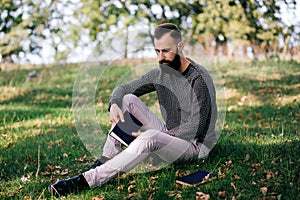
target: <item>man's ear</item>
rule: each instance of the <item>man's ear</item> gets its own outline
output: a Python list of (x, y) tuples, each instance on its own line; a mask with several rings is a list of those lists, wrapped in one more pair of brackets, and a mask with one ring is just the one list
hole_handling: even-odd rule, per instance
[(178, 48), (181, 52), (184, 48), (184, 43), (182, 41), (178, 43)]

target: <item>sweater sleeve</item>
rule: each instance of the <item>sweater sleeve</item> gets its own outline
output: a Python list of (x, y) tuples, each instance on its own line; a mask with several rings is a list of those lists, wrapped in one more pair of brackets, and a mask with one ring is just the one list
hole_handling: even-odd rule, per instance
[(147, 93), (149, 93), (155, 90), (154, 83), (153, 85), (154, 78), (156, 75), (156, 71), (155, 69), (150, 71), (141, 77), (126, 83), (124, 83), (116, 87), (113, 92), (110, 98), (108, 110), (110, 110), (110, 106), (115, 103), (120, 107), (122, 106), (122, 101), (123, 97), (127, 94), (133, 94), (137, 96), (141, 96)]
[(183, 123), (176, 127), (168, 131), (168, 134), (184, 139), (188, 140), (192, 139), (197, 138), (198, 141), (203, 142), (209, 125), (210, 120), (211, 106), (211, 100), (207, 86), (201, 75), (191, 83), (194, 93), (191, 98), (191, 111), (187, 119)]

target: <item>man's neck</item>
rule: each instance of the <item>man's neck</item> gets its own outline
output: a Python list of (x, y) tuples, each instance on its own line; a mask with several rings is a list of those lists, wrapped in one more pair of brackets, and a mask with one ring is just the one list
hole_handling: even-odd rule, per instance
[(190, 63), (190, 61), (186, 59), (186, 58), (182, 56), (181, 58), (180, 56), (181, 67), (180, 65), (179, 72), (182, 73), (186, 70)]

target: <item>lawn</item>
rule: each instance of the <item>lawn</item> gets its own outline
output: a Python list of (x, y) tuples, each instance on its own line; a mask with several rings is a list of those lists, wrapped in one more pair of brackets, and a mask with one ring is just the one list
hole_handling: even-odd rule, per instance
[[(270, 61), (266, 62), (229, 62), (216, 64), (225, 83), (226, 103), (226, 119), (222, 133), (217, 144), (207, 159), (173, 164), (160, 170), (141, 174), (122, 174), (101, 187), (74, 195), (69, 195), (66, 199), (193, 199), (201, 192), (209, 195), (211, 199), (300, 199), (300, 180), (299, 176), (300, 150), (299, 134), (300, 110), (300, 64), (295, 62), (279, 61)], [(54, 181), (76, 175), (90, 168), (95, 158), (87, 149), (83, 143), (76, 129), (72, 106), (73, 89), (79, 66), (60, 66), (51, 68), (43, 67), (37, 69), (38, 77), (26, 82), (26, 76), (32, 70), (0, 71), (0, 199), (52, 199), (46, 187)], [(130, 67), (111, 67), (97, 83), (95, 108), (98, 121), (102, 131), (92, 133), (100, 137), (109, 129), (107, 106), (108, 99), (120, 76), (128, 71)], [(208, 183), (194, 187), (186, 187), (175, 184), (175, 178), (199, 169), (205, 170), (218, 174), (218, 178)], [(155, 95), (151, 94), (142, 98), (150, 106), (155, 103)]]

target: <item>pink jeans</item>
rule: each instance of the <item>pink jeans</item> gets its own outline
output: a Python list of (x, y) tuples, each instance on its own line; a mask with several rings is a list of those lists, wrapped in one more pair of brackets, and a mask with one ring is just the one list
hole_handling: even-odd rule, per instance
[[(165, 133), (167, 129), (164, 123), (154, 114), (148, 108), (139, 98), (131, 94), (129, 94), (123, 97), (122, 111), (127, 110), (143, 123), (142, 131), (141, 135), (134, 140), (126, 149), (122, 150), (120, 142), (109, 136), (108, 136), (103, 149), (103, 155), (112, 158), (102, 165), (88, 171), (83, 174), (90, 187), (100, 186), (108, 181), (112, 178), (121, 173), (126, 172), (134, 168), (144, 161), (149, 161), (148, 165), (153, 164), (154, 160), (156, 167), (161, 167), (179, 160), (186, 160), (194, 158), (204, 158), (208, 156), (209, 151), (205, 145), (198, 143), (194, 140), (188, 141), (169, 135)], [(142, 170), (135, 170), (139, 172), (146, 172)]]

